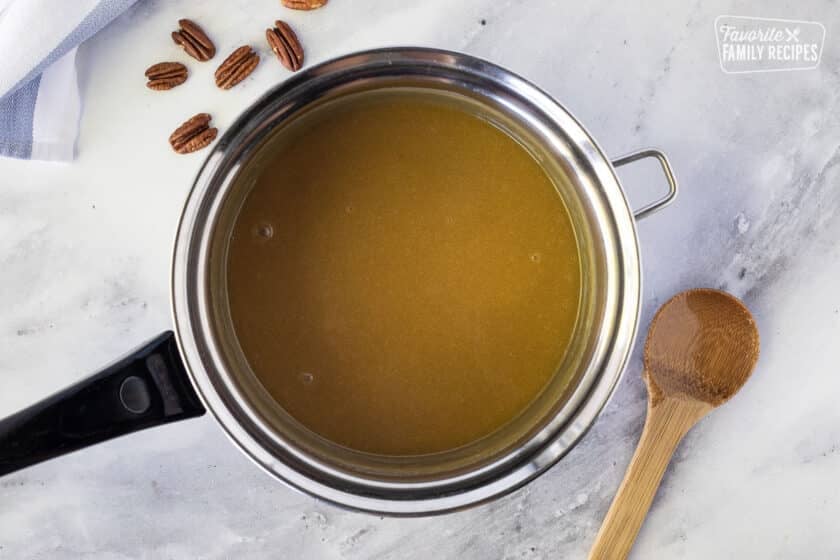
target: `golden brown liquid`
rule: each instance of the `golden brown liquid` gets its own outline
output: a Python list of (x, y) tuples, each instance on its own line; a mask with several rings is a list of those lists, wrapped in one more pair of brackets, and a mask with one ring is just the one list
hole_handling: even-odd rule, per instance
[(284, 132), (272, 158), (260, 172), (236, 222), (229, 249), (228, 280), (230, 310), (237, 338), (252, 369), (279, 404), (303, 425), (333, 442), (361, 451), (398, 455), (439, 452), (467, 444), (498, 429), (525, 409), (557, 371), (574, 328), (579, 302), (580, 267), (577, 246), (567, 211), (553, 184), (530, 154), (507, 134), (469, 112), (429, 94), (396, 92), (339, 101), (315, 111)]

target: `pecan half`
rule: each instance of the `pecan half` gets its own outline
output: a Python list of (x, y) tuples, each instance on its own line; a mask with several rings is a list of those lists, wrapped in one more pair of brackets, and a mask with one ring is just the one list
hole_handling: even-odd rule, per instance
[(215, 46), (199, 25), (188, 19), (181, 19), (178, 23), (180, 27), (178, 31), (173, 31), (171, 35), (174, 42), (179, 45), (192, 57), (200, 61), (207, 61), (213, 58), (216, 52)]
[(169, 90), (185, 82), (188, 76), (188, 70), (183, 64), (176, 62), (161, 62), (150, 67), (145, 71), (145, 75), (148, 79), (146, 86), (153, 90)]
[(215, 81), (217, 86), (222, 89), (230, 89), (251, 74), (258, 64), (260, 60), (259, 55), (248, 45), (237, 48), (219, 67), (215, 73)]
[(269, 45), (280, 61), (286, 68), (292, 71), (297, 71), (302, 67), (304, 58), (304, 51), (296, 35), (289, 25), (281, 20), (276, 20), (274, 28), (266, 30), (266, 38)]
[(298, 10), (312, 10), (320, 8), (327, 4), (328, 0), (281, 0), (282, 5), (288, 8)]
[(180, 154), (185, 154), (193, 152), (205, 147), (211, 143), (216, 137), (218, 133), (218, 129), (214, 127), (210, 128), (209, 124), (212, 117), (206, 113), (201, 113), (192, 117), (176, 129), (169, 137), (169, 141), (174, 151)]

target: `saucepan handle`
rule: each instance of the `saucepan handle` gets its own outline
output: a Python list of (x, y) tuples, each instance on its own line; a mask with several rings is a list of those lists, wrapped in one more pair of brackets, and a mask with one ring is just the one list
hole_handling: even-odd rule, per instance
[(669, 161), (665, 154), (659, 150), (654, 148), (647, 148), (624, 155), (612, 161), (613, 167), (618, 167), (643, 159), (650, 158), (654, 158), (659, 162), (667, 181), (669, 189), (667, 194), (635, 211), (633, 216), (638, 220), (643, 219), (651, 214), (660, 210), (670, 204), (676, 198), (678, 191), (678, 185)]
[(131, 432), (178, 420), (203, 415), (205, 410), (197, 396), (187, 375), (172, 332), (165, 332), (112, 365), (92, 376), (26, 409), (0, 421), (0, 476), (66, 453)]

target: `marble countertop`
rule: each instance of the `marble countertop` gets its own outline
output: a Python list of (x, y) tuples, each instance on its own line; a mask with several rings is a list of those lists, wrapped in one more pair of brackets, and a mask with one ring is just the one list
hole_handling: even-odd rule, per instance
[[(144, 0), (82, 47), (78, 60), (84, 105), (77, 161), (69, 165), (0, 160), (0, 417), (11, 413), (75, 381), (170, 326), (168, 283), (169, 254), (180, 210), (203, 155), (177, 156), (167, 146), (167, 134), (188, 115), (207, 110), (223, 130), (248, 103), (289, 74), (271, 59), (236, 89), (222, 93), (211, 84), (212, 67), (197, 67), (188, 85), (162, 95), (144, 88), (142, 72), (151, 62), (179, 57), (167, 37), (178, 17), (193, 17), (210, 29), (222, 53), (244, 42), (259, 44), (266, 24), (283, 14), (299, 32), (310, 64), (358, 49), (402, 43), (462, 50), (507, 66), (545, 88), (580, 118), (611, 156), (654, 144), (669, 154), (683, 189), (676, 204), (638, 225), (645, 270), (642, 333), (656, 308), (677, 290), (698, 286), (722, 287), (744, 298), (756, 316), (762, 334), (762, 355), (755, 376), (739, 395), (692, 431), (678, 450), (633, 551), (632, 558), (835, 558), (839, 556), (840, 390), (840, 299), (837, 288), (840, 275), (840, 55), (835, 40), (840, 14), (831, 0), (670, 2), (563, 2), (552, 0), (333, 0), (327, 8), (313, 13), (288, 13), (274, 0)], [(292, 491), (265, 475), (234, 448), (209, 416), (119, 439), (0, 478), (0, 558), (299, 558), (303, 559), (432, 558), (584, 558), (640, 435), (646, 399), (638, 347), (610, 404), (580, 444), (544, 476), (507, 498), (460, 513), (428, 519), (386, 519), (342, 511)], [(825, 53), (817, 70), (736, 75), (721, 72), (712, 22), (722, 13), (822, 21), (827, 30)], [(643, 166), (623, 176), (632, 203), (640, 206), (662, 186), (661, 176)]]

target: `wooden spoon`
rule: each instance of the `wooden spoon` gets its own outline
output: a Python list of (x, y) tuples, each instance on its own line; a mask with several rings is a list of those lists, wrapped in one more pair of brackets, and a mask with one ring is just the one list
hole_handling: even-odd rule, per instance
[(745, 383), (753, 370), (759, 355), (759, 337), (755, 321), (747, 308), (736, 298), (724, 292), (708, 289), (696, 289), (679, 293), (661, 307), (652, 321), (644, 351), (644, 377), (648, 390), (648, 412), (640, 441), (616, 496), (608, 512), (589, 556), (590, 560), (616, 560), (626, 558), (647, 513), (667, 465), (680, 440), (697, 421), (733, 396)]

